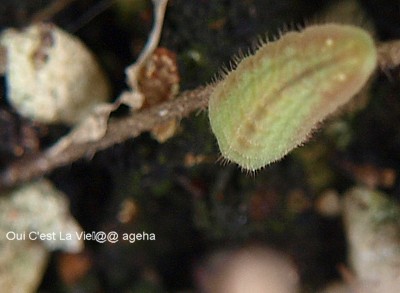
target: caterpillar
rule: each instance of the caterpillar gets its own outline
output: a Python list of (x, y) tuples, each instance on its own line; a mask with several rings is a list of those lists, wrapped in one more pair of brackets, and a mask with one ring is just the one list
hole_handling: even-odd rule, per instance
[(279, 40), (262, 45), (253, 55), (246, 57), (237, 65), (236, 69), (228, 73), (217, 83), (209, 100), (209, 117), (211, 128), (215, 136), (222, 155), (225, 159), (236, 163), (244, 169), (254, 171), (280, 159), (296, 147), (304, 143), (318, 124), (339, 107), (348, 102), (365, 84), (378, 64), (375, 44), (369, 33), (357, 26), (333, 24), (327, 24), (310, 26), (300, 32), (287, 32)]

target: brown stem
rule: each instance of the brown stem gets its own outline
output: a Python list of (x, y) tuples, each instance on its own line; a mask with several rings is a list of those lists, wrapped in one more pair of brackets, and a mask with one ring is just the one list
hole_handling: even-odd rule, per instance
[(212, 90), (212, 86), (207, 86), (184, 92), (174, 100), (137, 112), (133, 113), (127, 117), (116, 119), (110, 121), (106, 133), (102, 139), (92, 142), (73, 144), (67, 147), (61, 152), (55, 152), (50, 148), (36, 156), (28, 158), (24, 157), (9, 165), (0, 175), (0, 190), (12, 187), (23, 182), (31, 180), (37, 177), (42, 176), (57, 168), (71, 163), (83, 157), (88, 156), (90, 157), (97, 152), (113, 145), (138, 136), (143, 132), (151, 130), (157, 125), (172, 119), (176, 118), (180, 119), (199, 109), (206, 109), (208, 102), (208, 98)]

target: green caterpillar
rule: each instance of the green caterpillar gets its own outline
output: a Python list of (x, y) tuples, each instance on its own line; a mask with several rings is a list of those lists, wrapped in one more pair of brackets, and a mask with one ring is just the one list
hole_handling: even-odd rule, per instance
[(305, 141), (318, 123), (339, 107), (349, 101), (364, 85), (376, 67), (377, 63), (376, 47), (370, 35), (365, 31), (354, 26), (334, 24), (313, 25), (300, 32), (288, 32), (277, 41), (262, 45), (254, 55), (244, 58), (236, 68), (217, 84), (209, 100), (209, 117), (212, 130), (216, 137), (223, 157), (236, 163), (246, 170), (254, 171), (282, 158), (291, 150)]

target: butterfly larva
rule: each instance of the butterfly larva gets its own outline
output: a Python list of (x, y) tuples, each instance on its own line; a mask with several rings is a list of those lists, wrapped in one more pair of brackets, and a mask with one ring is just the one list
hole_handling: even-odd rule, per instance
[(375, 45), (370, 35), (365, 31), (354, 26), (333, 24), (311, 26), (300, 32), (289, 32), (277, 41), (262, 45), (254, 55), (244, 58), (236, 68), (217, 84), (209, 100), (209, 113), (210, 123), (223, 157), (236, 163), (247, 170), (256, 170), (281, 158), (294, 148), (305, 141), (317, 124), (336, 109), (350, 100), (364, 85), (376, 67), (377, 57)]

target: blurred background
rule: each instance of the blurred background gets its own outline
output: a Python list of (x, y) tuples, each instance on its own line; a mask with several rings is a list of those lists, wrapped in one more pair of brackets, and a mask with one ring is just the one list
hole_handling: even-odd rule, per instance
[[(254, 247), (253, 253), (269, 254), (271, 249), (285, 257), (283, 267), (294, 270), (303, 292), (316, 292), (332, 281), (342, 279), (338, 267), (347, 264), (348, 248), (340, 210), (340, 199), (349, 188), (359, 185), (382, 191), (395, 201), (400, 200), (400, 186), (397, 177), (400, 166), (400, 85), (399, 69), (378, 71), (366, 89), (338, 114), (328, 119), (307, 143), (283, 159), (251, 175), (230, 164), (224, 166), (218, 163), (219, 151), (210, 129), (206, 112), (202, 111), (180, 121), (178, 133), (164, 143), (160, 143), (147, 133), (97, 153), (90, 160), (83, 159), (53, 171), (47, 178), (69, 198), (71, 212), (84, 231), (115, 231), (119, 233), (155, 233), (156, 241), (120, 241), (114, 244), (85, 241), (85, 250), (77, 255), (58, 251), (52, 253), (38, 292), (225, 292), (206, 285), (215, 281), (210, 276), (223, 273), (223, 269), (235, 253)], [(160, 45), (176, 54), (181, 90), (193, 89), (213, 81), (222, 66), (230, 67), (230, 59), (241, 50), (246, 52), (256, 44), (258, 38), (271, 39), (283, 31), (329, 20), (359, 25), (373, 32), (377, 43), (400, 38), (400, 5), (398, 1), (233, 0), (169, 0)], [(52, 22), (82, 40), (94, 54), (110, 79), (114, 98), (126, 88), (124, 69), (137, 58), (146, 42), (152, 26), (153, 6), (149, 0), (66, 0), (62, 1), (30, 0), (0, 0), (0, 31), (10, 27), (22, 28), (37, 20)], [(24, 154), (34, 154), (55, 142), (70, 129), (64, 125), (45, 125), (19, 116), (6, 100), (7, 90), (2, 76), (0, 107), (0, 166), (3, 170), (12, 161)], [(60, 5), (58, 11), (50, 12), (45, 9), (56, 2)], [(215, 257), (223, 264), (215, 266)]]

